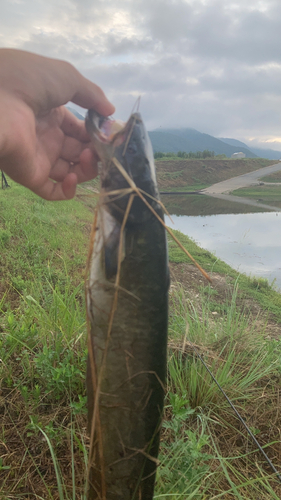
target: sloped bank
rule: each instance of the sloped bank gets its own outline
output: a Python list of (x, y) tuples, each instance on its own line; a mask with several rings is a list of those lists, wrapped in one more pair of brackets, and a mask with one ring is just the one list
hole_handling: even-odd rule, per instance
[[(2, 422), (0, 482), (2, 498), (35, 497), (58, 499), (58, 481), (63, 491), (61, 499), (74, 498), (73, 484), (76, 488), (76, 497), (83, 498), (85, 459), (88, 443), (86, 432), (85, 399), (86, 337), (83, 279), (92, 214), (93, 198), (84, 190), (75, 201), (59, 204), (47, 203), (20, 187), (14, 187), (2, 195), (1, 242), (2, 260), (0, 342), (0, 376), (1, 380), (0, 409)], [(281, 389), (280, 296), (263, 280), (252, 280), (241, 275), (181, 234), (176, 234), (196, 259), (210, 274), (213, 280), (210, 286), (173, 242), (169, 241), (171, 270), (168, 391), (161, 445), (161, 452), (155, 499), (198, 500), (220, 498), (241, 498), (249, 500), (280, 498), (281, 492), (277, 482), (207, 373), (191, 344), (195, 345), (220, 383), (251, 427), (275, 464), (281, 463), (280, 406)], [(60, 466), (58, 477), (55, 467)]]

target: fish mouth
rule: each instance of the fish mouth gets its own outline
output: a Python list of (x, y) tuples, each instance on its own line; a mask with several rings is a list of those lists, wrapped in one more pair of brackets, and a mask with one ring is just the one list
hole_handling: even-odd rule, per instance
[(122, 144), (127, 140), (130, 135), (135, 123), (139, 123), (142, 122), (141, 115), (137, 112), (131, 115), (127, 122), (124, 122), (120, 120), (116, 120), (109, 117), (105, 117), (101, 115), (91, 108), (87, 113), (85, 120), (86, 129), (90, 136), (101, 143), (111, 145), (117, 147)]
[(115, 120), (109, 117), (106, 117), (101, 115), (92, 109), (90, 109), (87, 114), (85, 122), (86, 124), (86, 128), (89, 134), (92, 135), (94, 134), (96, 138), (97, 138), (102, 142), (106, 143), (110, 143), (116, 134), (123, 130), (126, 124), (119, 120)]

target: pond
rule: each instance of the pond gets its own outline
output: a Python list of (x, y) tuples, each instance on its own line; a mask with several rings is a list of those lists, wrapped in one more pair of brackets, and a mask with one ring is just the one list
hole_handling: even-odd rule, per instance
[[(250, 276), (267, 278), (270, 284), (274, 281), (276, 287), (281, 291), (281, 212), (260, 212), (258, 213), (218, 213), (210, 215), (172, 215), (174, 225), (166, 218), (167, 225), (180, 231), (193, 239), (201, 247), (208, 250), (235, 269)], [(162, 196), (162, 200), (167, 206), (166, 201)], [(186, 210), (190, 213), (190, 207)], [(224, 206), (223, 211), (228, 210)], [(245, 207), (248, 212), (249, 207)]]

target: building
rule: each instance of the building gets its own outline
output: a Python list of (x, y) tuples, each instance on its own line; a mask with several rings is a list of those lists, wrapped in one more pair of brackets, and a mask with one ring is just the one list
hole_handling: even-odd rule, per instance
[(231, 157), (232, 158), (237, 159), (244, 158), (247, 156), (242, 152), (235, 152), (237, 153), (233, 153)]

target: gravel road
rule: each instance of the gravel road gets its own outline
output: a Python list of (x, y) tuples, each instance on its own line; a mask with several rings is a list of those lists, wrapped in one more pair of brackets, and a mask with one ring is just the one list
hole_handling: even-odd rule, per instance
[(239, 188), (246, 187), (259, 184), (258, 179), (276, 172), (281, 171), (281, 161), (279, 163), (266, 167), (260, 169), (240, 176), (231, 178), (227, 180), (214, 184), (211, 186), (200, 191), (201, 193), (206, 194), (217, 194), (228, 193), (233, 191)]
[(280, 208), (264, 204), (248, 198), (240, 197), (228, 194), (228, 193), (240, 188), (252, 186), (260, 184), (259, 180), (263, 177), (279, 171), (281, 171), (281, 162), (278, 163), (246, 174), (245, 174), (214, 184), (211, 186), (200, 191), (200, 193), (213, 197), (219, 198), (228, 201), (240, 203), (262, 208), (268, 210), (281, 212)]

